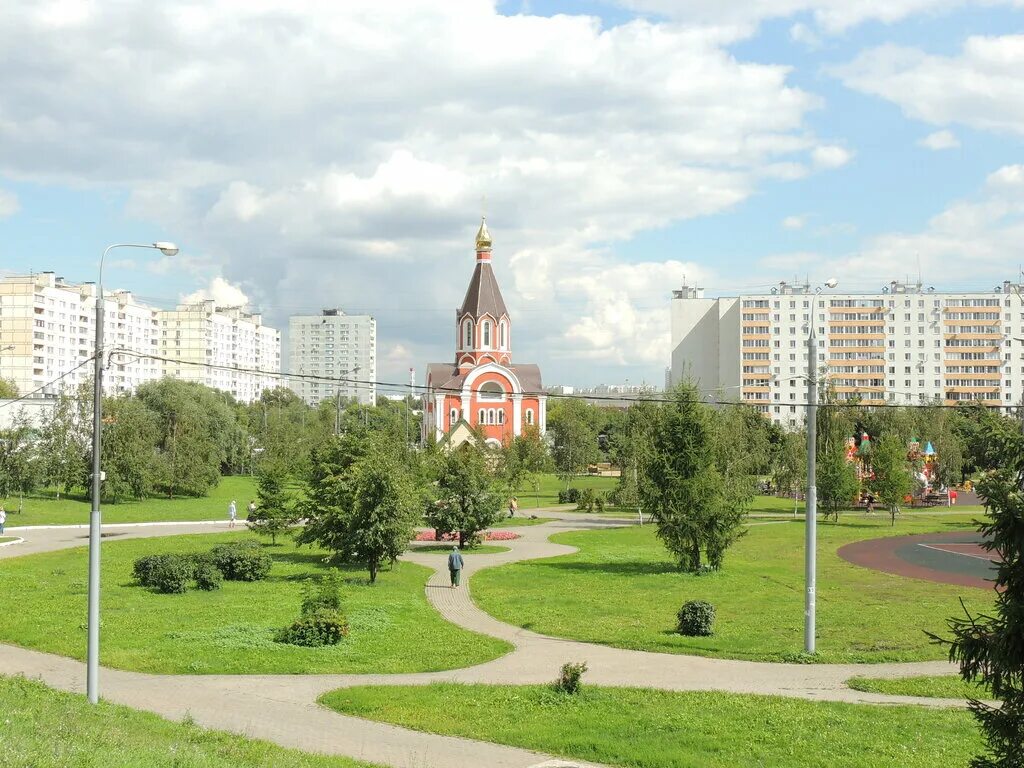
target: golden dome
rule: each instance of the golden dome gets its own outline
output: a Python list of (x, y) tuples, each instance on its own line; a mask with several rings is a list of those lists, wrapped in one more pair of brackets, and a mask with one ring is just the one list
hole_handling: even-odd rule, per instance
[(482, 217), (480, 226), (476, 235), (476, 247), (478, 251), (486, 250), (490, 250), (492, 243), (492, 239), (486, 224), (486, 217)]

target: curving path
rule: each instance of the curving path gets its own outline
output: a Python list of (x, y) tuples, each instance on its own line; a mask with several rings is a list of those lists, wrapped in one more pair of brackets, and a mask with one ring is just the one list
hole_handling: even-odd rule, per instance
[[(337, 714), (320, 707), (315, 700), (326, 691), (356, 685), (404, 685), (443, 682), (521, 684), (550, 682), (565, 661), (587, 661), (589, 684), (646, 687), (680, 691), (705, 690), (778, 695), (808, 699), (876, 704), (916, 704), (939, 707), (964, 706), (964, 701), (891, 696), (853, 691), (843, 681), (860, 673), (880, 677), (946, 674), (955, 670), (946, 662), (863, 665), (791, 665), (633, 651), (549, 637), (498, 621), (475, 606), (466, 587), (449, 589), (445, 554), (416, 553), (415, 548), (402, 558), (435, 569), (426, 586), (427, 599), (450, 621), (464, 628), (510, 641), (516, 649), (504, 657), (473, 667), (441, 672), (397, 675), (189, 676), (152, 675), (104, 669), (100, 680), (103, 698), (178, 720), (190, 715), (199, 725), (239, 733), (308, 751), (344, 755), (397, 768), (478, 768), (529, 768), (593, 765), (563, 761), (530, 751), (453, 737), (433, 735)], [(509, 552), (466, 557), (466, 580), (481, 568), (575, 552), (574, 548), (547, 541), (553, 533), (620, 526), (631, 521), (594, 517), (555, 510), (541, 510), (545, 517), (558, 516), (554, 522), (515, 529), (522, 538), (501, 544), (511, 547)], [(0, 643), (0, 674), (24, 674), (61, 689), (84, 693), (86, 667), (79, 661)], [(15, 528), (24, 543), (0, 550), (1, 558), (85, 545), (87, 530), (81, 527)], [(108, 540), (225, 531), (226, 523), (116, 524), (104, 527)]]

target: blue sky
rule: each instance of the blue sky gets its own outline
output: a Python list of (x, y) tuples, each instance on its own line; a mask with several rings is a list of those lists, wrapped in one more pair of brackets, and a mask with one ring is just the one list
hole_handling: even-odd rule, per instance
[[(86, 4), (24, 4), (0, 33), (6, 75), (0, 86), (0, 271), (54, 270), (72, 280), (93, 280), (98, 254), (112, 241), (176, 240), (183, 255), (173, 264), (142, 251), (117, 253), (106, 270), (106, 282), (167, 306), (189, 294), (248, 299), (281, 327), (289, 313), (329, 306), (372, 312), (378, 319), (380, 378), (401, 381), (407, 368), (451, 357), (451, 309), (460, 302), (472, 266), (471, 239), (486, 194), (499, 278), (516, 324), (516, 357), (540, 363), (550, 384), (661, 380), (667, 358), (668, 295), (685, 277), (716, 293), (734, 293), (800, 275), (819, 280), (836, 273), (849, 289), (866, 290), (918, 273), (936, 288), (985, 287), (1015, 276), (1024, 256), (1024, 96), (1012, 86), (1024, 69), (1023, 8), (1019, 0), (987, 3), (905, 0), (843, 4), (827, 0), (519, 2), (401, 0), (402, 13), (380, 14), (368, 0), (342, 10), (311, 2), (284, 4), (275, 12), (210, 2), (176, 12), (131, 2), (121, 14)], [(152, 24), (168, 30), (157, 49), (132, 42)]]

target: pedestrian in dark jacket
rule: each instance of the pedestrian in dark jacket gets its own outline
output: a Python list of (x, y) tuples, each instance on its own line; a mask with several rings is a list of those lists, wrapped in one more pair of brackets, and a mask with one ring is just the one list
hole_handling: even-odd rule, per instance
[(452, 551), (449, 556), (448, 561), (448, 567), (450, 574), (451, 588), (459, 587), (461, 571), (463, 567), (463, 558), (459, 551), (458, 546), (454, 546)]

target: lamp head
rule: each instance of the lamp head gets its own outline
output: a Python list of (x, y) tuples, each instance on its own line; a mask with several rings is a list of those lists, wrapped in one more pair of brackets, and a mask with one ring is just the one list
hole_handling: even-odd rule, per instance
[(839, 280), (833, 277), (826, 280), (824, 284), (827, 288), (831, 289), (835, 288), (839, 284)]
[(165, 256), (174, 256), (179, 252), (179, 248), (173, 243), (160, 241), (153, 243), (153, 247), (161, 251)]

